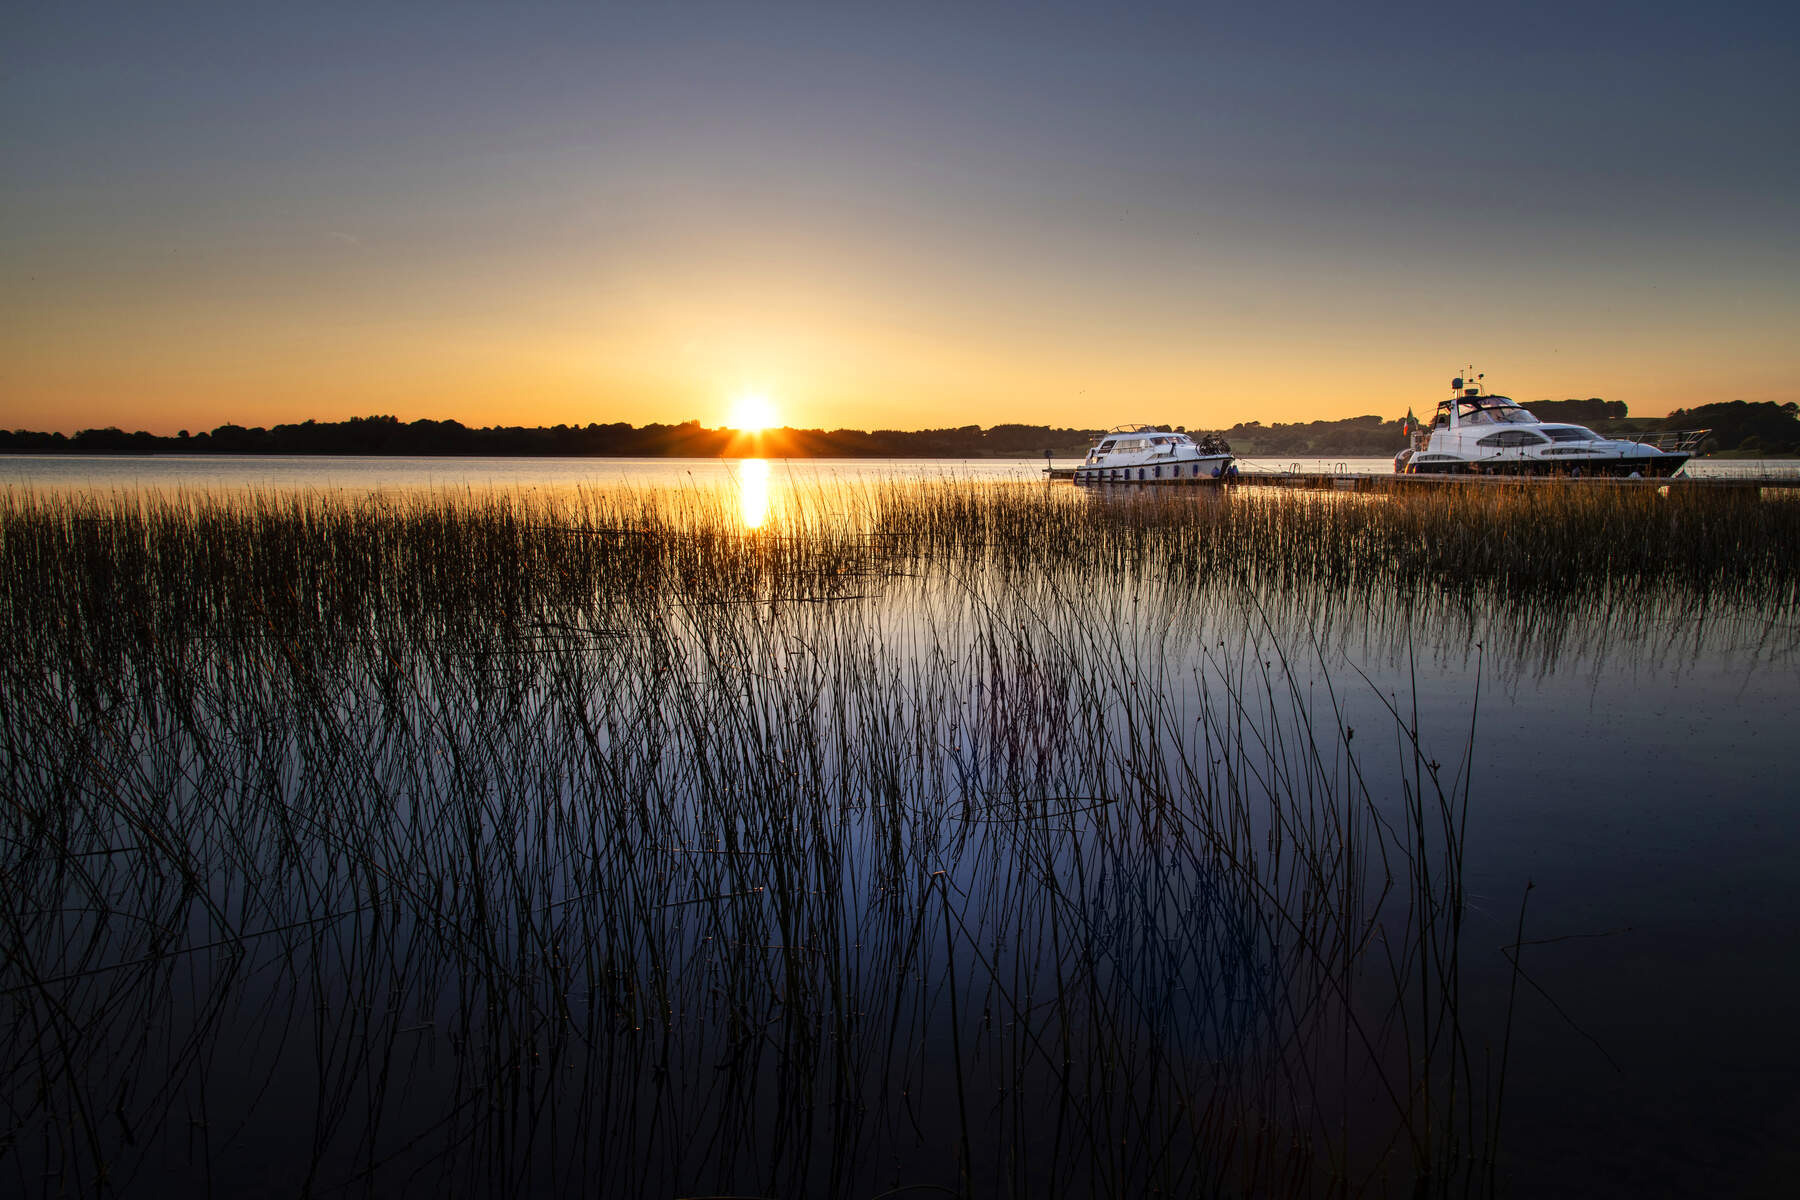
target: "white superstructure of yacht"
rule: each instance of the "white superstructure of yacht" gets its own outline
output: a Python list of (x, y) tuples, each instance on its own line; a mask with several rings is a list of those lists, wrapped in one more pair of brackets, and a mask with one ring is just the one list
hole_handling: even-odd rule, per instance
[(1677, 472), (1698, 450), (1709, 430), (1652, 434), (1640, 440), (1604, 437), (1578, 424), (1543, 422), (1508, 397), (1484, 393), (1478, 376), (1452, 379), (1452, 397), (1439, 403), (1431, 427), (1409, 429), (1411, 444), (1395, 457), (1395, 472), (1413, 474), (1494, 474), (1667, 477)]
[(1120, 425), (1102, 435), (1075, 470), (1074, 481), (1078, 484), (1117, 482), (1162, 482), (1224, 479), (1233, 469), (1229, 446), (1217, 435), (1203, 435), (1198, 438), (1146, 424)]

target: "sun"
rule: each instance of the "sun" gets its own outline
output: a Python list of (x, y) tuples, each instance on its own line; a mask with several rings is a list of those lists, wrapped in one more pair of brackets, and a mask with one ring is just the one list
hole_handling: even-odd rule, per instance
[(730, 422), (731, 427), (745, 433), (759, 433), (776, 425), (779, 419), (774, 405), (766, 395), (753, 392), (744, 392), (733, 398)]

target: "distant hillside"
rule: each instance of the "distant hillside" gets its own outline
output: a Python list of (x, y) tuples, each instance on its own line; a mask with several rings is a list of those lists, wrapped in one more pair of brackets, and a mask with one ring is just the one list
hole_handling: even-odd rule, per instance
[(1780, 405), (1770, 402), (1731, 401), (1675, 410), (1660, 423), (1660, 428), (1669, 430), (1707, 428), (1713, 430), (1706, 447), (1709, 451), (1735, 453), (1751, 456), (1800, 453), (1800, 406), (1792, 402)]
[(1399, 419), (1389, 420), (1370, 415), (1333, 421), (1265, 425), (1258, 421), (1237, 424), (1224, 431), (1224, 436), (1237, 455), (1252, 457), (1292, 456), (1311, 457), (1338, 455), (1349, 457), (1393, 455), (1406, 444)]
[[(1800, 453), (1800, 405), (1733, 401), (1677, 410), (1664, 419), (1630, 417), (1626, 402), (1589, 398), (1529, 402), (1525, 406), (1542, 421), (1583, 424), (1606, 436), (1624, 436), (1667, 430), (1709, 428), (1713, 432), (1706, 445), (1707, 453), (1762, 455)], [(1234, 425), (1224, 433), (1237, 455), (1251, 457), (1348, 457), (1392, 454), (1406, 444), (1401, 421), (1365, 416), (1341, 420), (1267, 425), (1255, 421)], [(1422, 420), (1429, 420), (1435, 408), (1415, 411)]]
[(1628, 419), (1628, 407), (1624, 402), (1591, 398), (1587, 399), (1542, 400), (1526, 404), (1527, 408), (1543, 422), (1565, 422), (1590, 426), (1604, 422)]
[[(402, 422), (392, 416), (373, 416), (337, 422), (308, 421), (265, 428), (227, 424), (205, 433), (167, 437), (112, 428), (84, 430), (74, 435), (0, 430), (0, 452), (179, 454), (400, 455), (411, 456), (712, 457), (716, 456), (917, 458), (1038, 457), (1048, 450), (1060, 457), (1080, 456), (1092, 443), (1096, 431), (1020, 424), (923, 430), (775, 429), (750, 438), (729, 429), (707, 429), (694, 420), (675, 425), (590, 424), (583, 426), (469, 428), (454, 420)], [(1750, 454), (1800, 453), (1800, 421), (1795, 404), (1729, 402), (1676, 411), (1666, 419), (1630, 418), (1625, 403), (1594, 398), (1533, 402), (1527, 406), (1543, 420), (1583, 423), (1605, 434), (1641, 433), (1662, 429), (1712, 428), (1711, 451)], [(1401, 419), (1368, 415), (1338, 420), (1286, 423), (1243, 422), (1221, 431), (1236, 453), (1248, 457), (1390, 456), (1405, 445)], [(1417, 413), (1429, 421), (1430, 408)]]
[(1092, 440), (1091, 431), (1013, 424), (916, 431), (800, 430), (783, 428), (748, 437), (730, 429), (707, 429), (695, 421), (674, 425), (589, 424), (584, 426), (470, 428), (454, 420), (402, 422), (392, 416), (375, 416), (336, 422), (308, 422), (263, 428), (227, 424), (205, 433), (167, 437), (112, 428), (83, 430), (72, 436), (26, 431), (0, 431), (0, 451), (93, 454), (240, 454), (425, 456), (692, 457), (745, 456), (782, 457), (968, 457), (1040, 456), (1048, 449), (1061, 456), (1085, 453)]
[[(1237, 454), (1252, 457), (1319, 457), (1337, 455), (1352, 457), (1392, 455), (1407, 445), (1402, 418), (1386, 419), (1372, 415), (1329, 421), (1265, 425), (1259, 421), (1240, 423), (1225, 431), (1225, 436)], [(1628, 413), (1626, 403), (1592, 398), (1534, 402), (1527, 407), (1542, 420), (1596, 425), (1626, 420)], [(1415, 410), (1416, 417), (1428, 423), (1435, 411), (1435, 404)]]

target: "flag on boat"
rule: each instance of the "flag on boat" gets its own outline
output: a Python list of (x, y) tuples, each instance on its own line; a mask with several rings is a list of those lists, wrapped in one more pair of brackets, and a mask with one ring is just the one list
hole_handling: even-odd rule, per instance
[(1416, 428), (1416, 418), (1409, 406), (1408, 412), (1402, 424), (1402, 434), (1409, 436)]

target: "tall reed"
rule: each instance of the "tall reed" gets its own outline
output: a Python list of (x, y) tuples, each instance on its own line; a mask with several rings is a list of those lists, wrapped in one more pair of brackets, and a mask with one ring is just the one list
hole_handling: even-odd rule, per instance
[(765, 528), (745, 531), (728, 495), (696, 491), (381, 497), (0, 497), (0, 752), (7, 1131), (0, 1167), (18, 1194), (148, 1192), (189, 1184), (405, 1192), (692, 1194), (867, 1195), (927, 1186), (969, 1195), (1483, 1193), (1491, 1187), (1496, 1095), (1462, 1011), (1466, 726), (1448, 748), (1397, 698), (1380, 737), (1351, 727), (1353, 683), (1320, 670), (1329, 637), (1403, 638), (1417, 625), (1496, 604), (1531, 617), (1534, 646), (1570, 615), (1657, 601), (1732, 613), (1793, 611), (1792, 513), (1781, 507), (1547, 491), (1484, 492), (1478, 501), (1143, 496), (1101, 501), (1063, 489), (872, 485), (788, 493)]

